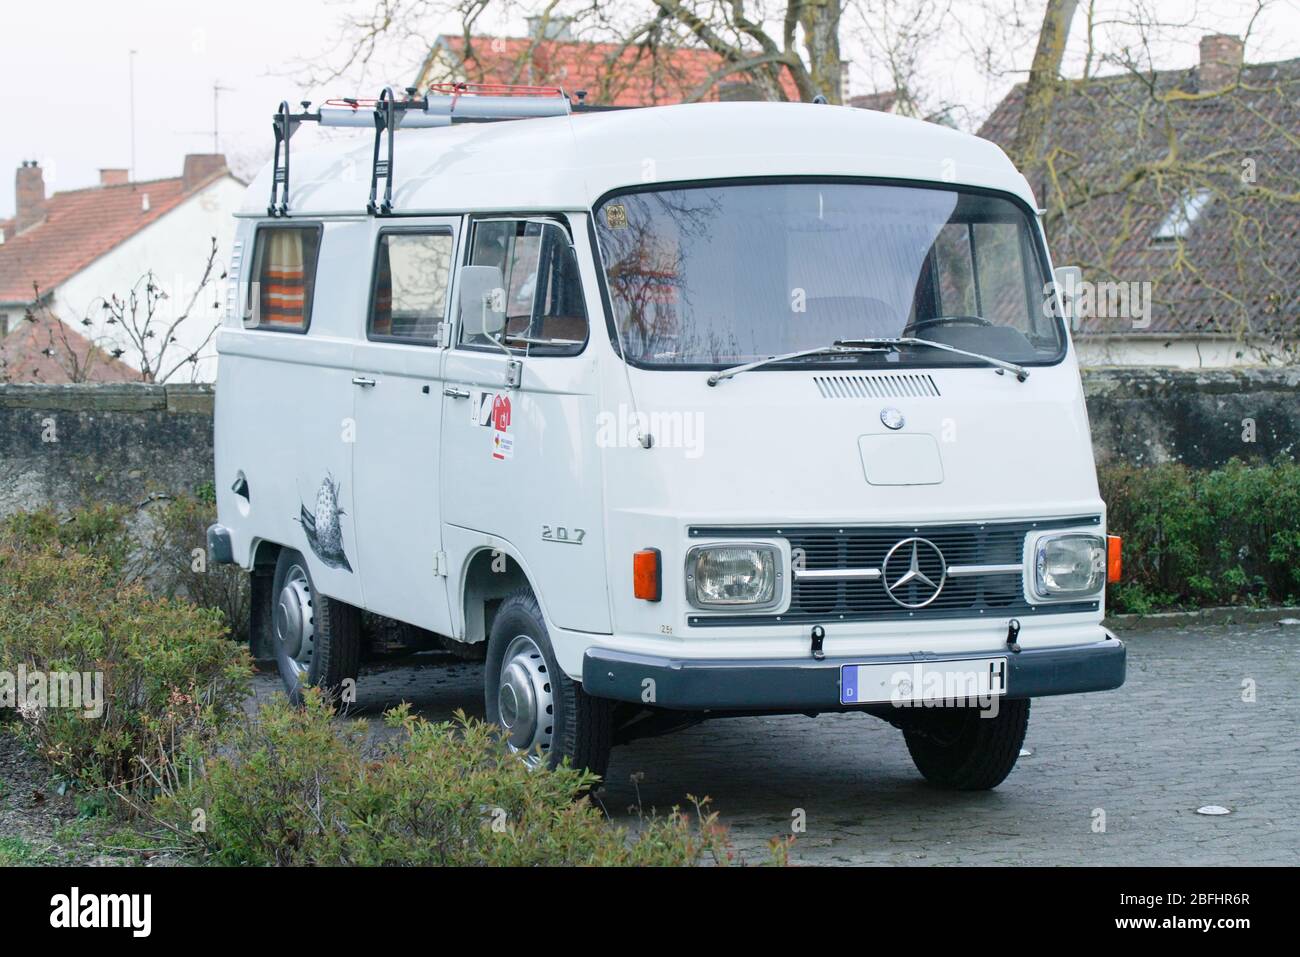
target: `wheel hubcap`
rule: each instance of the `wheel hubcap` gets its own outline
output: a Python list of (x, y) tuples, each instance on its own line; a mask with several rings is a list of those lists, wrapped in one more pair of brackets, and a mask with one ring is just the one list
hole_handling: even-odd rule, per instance
[(544, 657), (538, 645), (528, 636), (520, 635), (511, 642), (504, 657), (498, 687), (498, 707), (500, 721), (510, 750), (525, 754), (527, 762), (536, 765), (543, 760), (552, 747), (554, 724), (554, 703), (550, 678)]
[(311, 590), (304, 570), (296, 565), (290, 568), (278, 597), (274, 618), (274, 630), (277, 646), (277, 655), (286, 678), (301, 678), (309, 668), (314, 650), (314, 620)]

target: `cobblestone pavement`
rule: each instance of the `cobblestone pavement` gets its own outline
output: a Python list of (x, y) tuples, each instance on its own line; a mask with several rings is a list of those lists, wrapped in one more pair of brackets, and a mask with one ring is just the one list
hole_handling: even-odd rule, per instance
[[(972, 794), (943, 793), (925, 785), (913, 767), (899, 731), (864, 714), (717, 719), (666, 737), (635, 742), (614, 750), (603, 799), (614, 819), (635, 824), (635, 807), (666, 809), (692, 795), (708, 795), (745, 855), (762, 859), (767, 839), (790, 833), (797, 808), (807, 817), (792, 854), (794, 861), (821, 864), (1022, 864), (1161, 865), (1298, 864), (1300, 858), (1300, 627), (1271, 624), (1173, 629), (1124, 636), (1129, 650), (1127, 683), (1118, 691), (1035, 700), (1025, 747), (1030, 751), (997, 791)], [(481, 665), (433, 662), (364, 673), (358, 685), (363, 716), (408, 699), (428, 718), (444, 718), (457, 708), (482, 715)], [(1231, 808), (1228, 816), (1201, 816), (1195, 811), (1206, 804)], [(1255, 702), (1243, 702), (1243, 681), (1255, 681)], [(258, 679), (259, 694), (269, 693), (276, 682), (268, 675)], [(1104, 811), (1104, 833), (1094, 831)]]

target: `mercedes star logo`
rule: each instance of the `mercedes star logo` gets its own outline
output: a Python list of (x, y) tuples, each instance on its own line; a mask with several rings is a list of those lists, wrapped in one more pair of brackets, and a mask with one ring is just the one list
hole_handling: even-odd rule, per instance
[(945, 583), (947, 568), (942, 552), (930, 540), (914, 537), (897, 542), (886, 555), (882, 567), (882, 576), (886, 592), (895, 603), (905, 608), (916, 609), (927, 606), (937, 598)]

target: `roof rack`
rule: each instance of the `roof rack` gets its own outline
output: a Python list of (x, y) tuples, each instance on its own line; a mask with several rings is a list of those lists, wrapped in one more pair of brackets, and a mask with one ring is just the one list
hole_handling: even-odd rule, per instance
[[(269, 216), (288, 216), (290, 183), (290, 139), (303, 122), (318, 122), (321, 126), (375, 128), (370, 195), (366, 210), (375, 216), (392, 214), (392, 179), (394, 167), (394, 132), (400, 128), (446, 127), (459, 122), (484, 122), (567, 115), (574, 111), (594, 112), (605, 108), (585, 105), (585, 91), (579, 93), (579, 105), (573, 107), (563, 89), (555, 87), (455, 82), (432, 84), (424, 95), (417, 95), (417, 88), (407, 88), (401, 99), (387, 86), (376, 99), (344, 98), (327, 100), (313, 113), (310, 101), (301, 101), (302, 112), (292, 112), (287, 101), (281, 103), (273, 118), (274, 148)], [(379, 180), (384, 180), (383, 197), (379, 199)]]

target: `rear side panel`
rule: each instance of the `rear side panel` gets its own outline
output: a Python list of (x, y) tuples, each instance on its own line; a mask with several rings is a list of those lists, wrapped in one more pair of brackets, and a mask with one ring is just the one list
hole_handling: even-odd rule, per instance
[(325, 223), (319, 252), (311, 324), (305, 333), (243, 328), (241, 308), (249, 299), (258, 226), (242, 222), (237, 238), (241, 262), (229, 313), (218, 339), (221, 374), (216, 399), (214, 447), (218, 518), (231, 532), (234, 558), (249, 568), (261, 541), (291, 547), (304, 555), (320, 592), (359, 605), (364, 603), (356, 563), (357, 530), (354, 523), (351, 426), (354, 412), (354, 342), (363, 311), (364, 283), (354, 283), (353, 257), (364, 251), (370, 226), (364, 222)]

